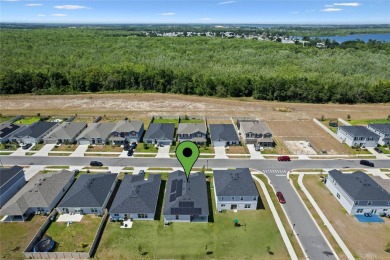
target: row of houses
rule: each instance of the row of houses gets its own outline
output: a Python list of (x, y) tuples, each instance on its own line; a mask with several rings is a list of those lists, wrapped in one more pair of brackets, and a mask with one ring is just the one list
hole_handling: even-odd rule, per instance
[[(42, 141), (46, 144), (77, 143), (82, 145), (111, 143), (115, 145), (121, 145), (126, 142), (140, 142), (141, 140), (145, 143), (156, 144), (171, 145), (176, 140), (175, 133), (175, 124), (171, 123), (151, 123), (145, 133), (143, 121), (135, 121), (123, 120), (116, 123), (97, 123), (71, 122), (65, 122), (61, 124), (57, 122), (46, 122), (40, 121), (27, 126), (21, 126), (11, 123), (5, 123), (0, 125), (0, 132), (1, 142), (5, 142), (9, 141), (21, 143), (38, 143)], [(206, 123), (179, 123), (177, 131), (177, 139), (179, 142), (189, 140), (199, 144), (205, 144), (209, 137), (213, 146), (240, 145), (240, 134), (245, 143), (254, 144), (258, 144), (261, 146), (273, 146), (272, 132), (265, 123), (258, 120), (237, 120), (237, 129), (234, 124), (209, 124), (207, 128)]]
[[(108, 203), (116, 186), (118, 174), (109, 173), (93, 174), (81, 174), (75, 182), (74, 172), (65, 170), (43, 174), (38, 173), (26, 183), (22, 168), (16, 166), (9, 168), (0, 168), (1, 209), (0, 214), (7, 217), (4, 221), (26, 221), (31, 215), (48, 213), (55, 208), (63, 214), (102, 214)], [(205, 173), (198, 172), (190, 175), (188, 182), (184, 171), (175, 171), (169, 174), (165, 195), (163, 214), (165, 222), (207, 222), (210, 211)], [(143, 173), (138, 175), (125, 175), (113, 200), (109, 211), (111, 219), (116, 220), (130, 219), (137, 220), (155, 220), (161, 185), (161, 175), (150, 174), (147, 179)], [(227, 210), (256, 210), (259, 199), (259, 194), (248, 168), (236, 170), (215, 170), (214, 175), (214, 194), (218, 211)]]
[(337, 136), (344, 142), (351, 147), (357, 147), (355, 146), (366, 147), (377, 147), (377, 145), (390, 145), (390, 124), (369, 124), (367, 127), (363, 126), (338, 126)]

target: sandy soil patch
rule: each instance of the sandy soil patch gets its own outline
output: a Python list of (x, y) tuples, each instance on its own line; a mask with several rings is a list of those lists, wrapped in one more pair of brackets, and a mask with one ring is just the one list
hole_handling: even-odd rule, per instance
[(285, 141), (284, 143), (290, 151), (294, 154), (301, 155), (299, 154), (308, 155), (313, 155), (317, 154), (315, 150), (311, 147), (310, 143), (305, 141)]

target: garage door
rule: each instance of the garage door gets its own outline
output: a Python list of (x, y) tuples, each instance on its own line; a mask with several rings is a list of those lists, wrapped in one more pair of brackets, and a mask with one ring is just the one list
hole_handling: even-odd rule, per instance
[(226, 146), (226, 142), (224, 141), (216, 141), (215, 143), (214, 141), (214, 146), (217, 147), (225, 147)]
[(91, 143), (87, 140), (80, 140), (79, 143), (81, 145), (88, 145)]
[(159, 139), (158, 144), (168, 145), (171, 145), (171, 141), (169, 140), (160, 140)]

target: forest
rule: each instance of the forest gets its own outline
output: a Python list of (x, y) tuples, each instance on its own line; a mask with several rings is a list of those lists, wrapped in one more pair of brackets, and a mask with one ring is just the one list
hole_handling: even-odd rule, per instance
[(390, 43), (351, 41), (325, 49), (295, 44), (282, 44), (277, 42), (253, 40), (199, 37), (136, 37), (133, 31), (123, 29), (95, 28), (11, 28), (1, 28), (0, 33), (0, 94), (32, 93), (37, 94), (65, 94), (85, 92), (124, 91), (174, 93), (226, 97), (252, 97), (256, 99), (316, 103), (332, 102), (341, 103), (390, 102), (390, 75), (388, 65), (390, 61)]

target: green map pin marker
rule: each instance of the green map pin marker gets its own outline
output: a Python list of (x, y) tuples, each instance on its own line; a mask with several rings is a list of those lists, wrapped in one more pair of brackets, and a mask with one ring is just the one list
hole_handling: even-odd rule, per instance
[(176, 149), (176, 156), (179, 161), (181, 164), (185, 172), (188, 182), (189, 175), (193, 166), (197, 160), (199, 156), (200, 152), (198, 146), (194, 143), (190, 141), (184, 141), (180, 143), (179, 144)]

